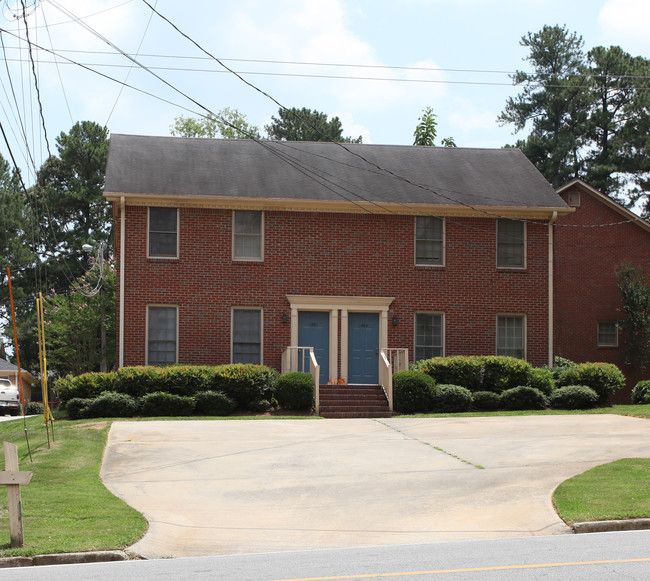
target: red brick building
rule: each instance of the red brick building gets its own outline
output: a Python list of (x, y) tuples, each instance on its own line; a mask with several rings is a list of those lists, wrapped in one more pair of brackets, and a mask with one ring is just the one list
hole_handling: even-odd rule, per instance
[[(548, 363), (556, 351), (563, 352), (565, 335), (555, 333), (563, 348), (553, 349), (553, 292), (562, 286), (563, 268), (552, 272), (554, 221), (565, 220), (572, 211), (520, 151), (318, 143), (263, 142), (112, 135), (104, 196), (114, 204), (115, 252), (119, 267), (118, 304), (118, 360), (120, 366), (168, 363), (221, 364), (231, 362), (258, 362), (280, 369), (289, 347), (314, 346), (322, 380), (342, 377), (349, 383), (378, 383), (382, 357), (390, 349), (407, 349), (410, 361), (441, 355), (502, 354), (523, 357), (536, 366)], [(564, 301), (555, 302), (555, 311), (564, 316)], [(555, 228), (556, 243), (565, 239)]]
[(559, 190), (559, 194), (568, 205), (576, 210), (572, 213), (558, 218), (555, 228), (554, 340), (555, 354), (576, 361), (598, 361), (614, 363), (620, 367), (628, 380), (628, 390), (617, 397), (617, 401), (626, 401), (631, 387), (642, 378), (641, 370), (625, 365), (625, 337), (620, 337), (617, 322), (623, 316), (621, 298), (616, 279), (616, 271), (623, 263), (630, 263), (650, 271), (650, 224), (578, 179)]

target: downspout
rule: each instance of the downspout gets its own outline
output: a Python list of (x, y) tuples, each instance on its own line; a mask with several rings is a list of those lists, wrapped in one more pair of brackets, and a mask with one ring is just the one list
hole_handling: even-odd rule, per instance
[(120, 278), (119, 325), (119, 359), (118, 368), (124, 367), (124, 320), (125, 298), (124, 279), (125, 281), (125, 197), (121, 195), (120, 200)]
[(548, 225), (548, 238), (549, 242), (548, 247), (548, 363), (549, 367), (553, 367), (554, 358), (553, 354), (554, 344), (553, 338), (554, 330), (554, 236), (553, 227), (558, 216), (557, 211), (554, 211)]

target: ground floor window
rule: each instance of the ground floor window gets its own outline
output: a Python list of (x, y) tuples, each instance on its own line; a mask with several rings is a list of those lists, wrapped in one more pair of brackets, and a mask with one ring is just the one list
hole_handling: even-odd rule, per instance
[(617, 324), (613, 322), (598, 322), (598, 335), (597, 339), (599, 347), (616, 347), (618, 344)]
[(232, 363), (245, 363), (262, 364), (262, 309), (249, 309), (237, 308), (232, 310)]
[(500, 356), (509, 356), (522, 359), (525, 359), (525, 351), (526, 323), (524, 315), (499, 315), (497, 318), (497, 345), (496, 354)]
[(172, 364), (177, 362), (177, 320), (178, 310), (176, 306), (148, 306), (147, 313), (147, 365), (165, 365)]
[(438, 313), (415, 313), (415, 338), (414, 361), (442, 356), (444, 351), (443, 346), (443, 315)]

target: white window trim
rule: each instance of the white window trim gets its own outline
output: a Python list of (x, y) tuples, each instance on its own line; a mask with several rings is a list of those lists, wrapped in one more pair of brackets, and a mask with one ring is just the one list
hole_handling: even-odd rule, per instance
[[(232, 234), (231, 244), (232, 252), (232, 261), (241, 262), (264, 262), (265, 238), (265, 212), (257, 210), (233, 210), (231, 226)], [(235, 216), (238, 211), (253, 212), (259, 212), (261, 215), (261, 226), (260, 257), (235, 257)]]
[[(617, 323), (609, 321), (598, 321), (596, 327), (596, 331), (597, 347), (602, 348), (617, 348), (619, 345), (619, 328)], [(613, 324), (615, 328), (615, 343), (600, 343), (600, 324)]]
[(233, 365), (234, 355), (234, 311), (239, 310), (245, 310), (258, 311), (260, 315), (260, 365), (263, 365), (264, 357), (264, 310), (262, 307), (248, 306), (231, 306), (230, 321), (230, 361)]
[(496, 220), (496, 230), (495, 228), (496, 244), (495, 261), (497, 269), (502, 270), (517, 270), (519, 271), (527, 269), (527, 222), (522, 220), (523, 226), (523, 265), (519, 266), (511, 265), (502, 266), (498, 264), (499, 256), (499, 224), (500, 220), (510, 220), (506, 218)]
[(432, 311), (415, 311), (413, 318), (413, 361), (416, 362), (417, 336), (417, 315), (423, 314), (430, 315), (436, 315), (441, 317), (442, 348), (442, 352), (441, 357), (444, 357), (446, 353), (446, 318), (444, 312)]
[[(413, 250), (414, 254), (414, 265), (419, 267), (430, 268), (441, 268), (445, 266), (446, 260), (446, 221), (444, 217), (436, 216), (414, 216), (414, 222), (413, 220), (414, 229), (413, 234), (414, 246)], [(442, 244), (441, 261), (439, 264), (423, 263), (418, 263), (417, 258), (417, 219), (420, 217), (428, 217), (437, 218), (442, 221), (442, 238), (441, 242)]]
[(145, 336), (145, 366), (149, 366), (149, 313), (150, 307), (159, 307), (174, 308), (176, 312), (176, 328), (175, 347), (176, 345), (175, 354), (175, 363), (179, 363), (179, 330), (180, 326), (179, 321), (179, 312), (178, 305), (174, 304), (161, 304), (156, 303), (152, 304), (147, 304), (146, 307)]
[(176, 231), (176, 255), (174, 256), (151, 255), (150, 252), (150, 212), (152, 207), (157, 208), (163, 208), (163, 206), (149, 206), (147, 209), (147, 233), (146, 248), (147, 258), (166, 260), (179, 260), (180, 236), (180, 209), (177, 207), (170, 208), (164, 207), (167, 209), (175, 209), (176, 211), (177, 222)]
[(498, 313), (495, 318), (495, 354), (499, 355), (498, 354), (498, 350), (499, 346), (498, 341), (499, 338), (498, 333), (498, 323), (500, 317), (515, 317), (519, 318), (523, 320), (523, 347), (524, 355), (523, 360), (527, 362), (527, 341), (528, 337), (527, 330), (527, 315), (520, 313)]

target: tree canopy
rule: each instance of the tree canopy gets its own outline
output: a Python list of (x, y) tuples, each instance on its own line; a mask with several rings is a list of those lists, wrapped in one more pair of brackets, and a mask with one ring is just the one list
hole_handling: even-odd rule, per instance
[(287, 109), (279, 108), (278, 117), (272, 116), (272, 122), (264, 127), (270, 139), (292, 141), (327, 141), (353, 143), (362, 143), (362, 138), (343, 137), (342, 132), (342, 124), (338, 117), (328, 118), (327, 114), (306, 108), (295, 108)]
[[(414, 141), (413, 145), (426, 146), (435, 146), (435, 139), (437, 136), (437, 115), (433, 112), (433, 108), (429, 106), (423, 110), (422, 116), (418, 120), (418, 124), (414, 132)], [(455, 141), (452, 137), (449, 137), (442, 139), (441, 144), (446, 147), (456, 147)]]
[(220, 110), (216, 115), (210, 114), (203, 117), (176, 117), (170, 131), (173, 136), (207, 138), (242, 139), (261, 139), (259, 129), (255, 126), (248, 123), (245, 116), (236, 109), (227, 107)]

